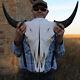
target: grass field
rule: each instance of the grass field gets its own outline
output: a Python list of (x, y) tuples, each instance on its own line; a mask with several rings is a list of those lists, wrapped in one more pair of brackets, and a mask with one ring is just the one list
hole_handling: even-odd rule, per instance
[[(58, 61), (59, 65), (58, 66), (58, 71), (57, 69), (55, 77), (56, 79), (54, 80), (80, 80), (80, 36), (76, 37), (75, 35), (74, 37), (70, 35), (71, 36), (65, 35), (64, 38), (65, 51), (65, 55), (60, 59)], [(8, 74), (10, 75), (0, 75), (0, 80), (17, 80), (17, 79), (16, 75), (12, 75)], [(15, 62), (16, 64), (15, 57), (14, 59), (10, 58), (12, 59), (12, 63), (11, 61), (12, 65), (9, 67), (15, 67)]]
[(77, 35), (68, 35), (70, 36), (66, 35), (68, 36), (64, 36), (65, 51), (65, 55), (64, 56), (59, 62), (59, 66), (60, 66), (57, 72), (56, 73), (56, 80), (80, 80), (80, 36), (79, 35), (75, 36)]

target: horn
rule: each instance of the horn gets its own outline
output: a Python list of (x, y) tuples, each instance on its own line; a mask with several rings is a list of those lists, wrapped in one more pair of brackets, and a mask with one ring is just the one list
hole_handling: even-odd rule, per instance
[(15, 28), (16, 28), (16, 27), (19, 22), (19, 21), (14, 20), (11, 16), (10, 18), (10, 16), (6, 10), (6, 9), (3, 3), (2, 2), (2, 6), (4, 14), (9, 24)]
[(65, 28), (69, 26), (72, 22), (76, 14), (78, 7), (78, 3), (80, 2), (77, 1), (75, 8), (73, 12), (69, 18), (63, 21), (58, 21), (54, 20), (54, 22), (55, 22), (61, 27), (59, 24), (60, 24), (60, 23), (64, 25)]

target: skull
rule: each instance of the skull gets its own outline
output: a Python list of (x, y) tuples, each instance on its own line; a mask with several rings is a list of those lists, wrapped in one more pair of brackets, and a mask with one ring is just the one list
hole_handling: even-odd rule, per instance
[(44, 71), (45, 61), (46, 58), (48, 54), (49, 47), (53, 39), (54, 40), (53, 38), (52, 40), (52, 36), (54, 35), (53, 29), (56, 24), (55, 22), (51, 22), (43, 18), (35, 18), (37, 19), (33, 19), (32, 21), (25, 22), (26, 27), (27, 25), (27, 29), (25, 33), (25, 34), (27, 38), (26, 39), (28, 42), (30, 46), (31, 52), (32, 55), (34, 59), (34, 63), (36, 72), (43, 72)]

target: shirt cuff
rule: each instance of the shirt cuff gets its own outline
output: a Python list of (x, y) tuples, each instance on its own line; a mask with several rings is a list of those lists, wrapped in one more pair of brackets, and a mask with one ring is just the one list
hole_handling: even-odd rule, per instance
[(14, 54), (18, 57), (22, 56), (21, 55), (21, 52), (19, 48), (17, 47), (16, 46), (14, 42), (13, 42), (11, 46), (11, 49)]
[(59, 56), (63, 56), (65, 52), (64, 44), (63, 40), (58, 46), (57, 48), (58, 54)]

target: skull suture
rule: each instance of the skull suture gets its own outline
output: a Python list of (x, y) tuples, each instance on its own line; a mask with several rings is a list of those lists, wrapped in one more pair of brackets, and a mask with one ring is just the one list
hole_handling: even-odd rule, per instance
[(25, 24), (27, 27), (27, 29), (25, 34), (27, 38), (26, 40), (27, 40), (30, 46), (31, 52), (34, 59), (35, 70), (38, 72), (40, 71), (40, 72), (44, 71), (45, 62), (45, 58), (47, 57), (50, 44), (51, 44), (52, 40), (55, 40), (53, 39), (52, 38), (54, 34), (53, 29), (56, 24), (55, 22), (51, 22), (46, 20), (47, 19), (41, 18), (36, 18), (38, 19), (34, 19), (31, 21), (26, 22)]

